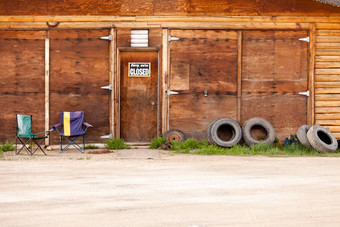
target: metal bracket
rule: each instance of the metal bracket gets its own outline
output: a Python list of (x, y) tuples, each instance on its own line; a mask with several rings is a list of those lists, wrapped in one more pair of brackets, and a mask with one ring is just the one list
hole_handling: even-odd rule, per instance
[(112, 134), (107, 135), (101, 136), (102, 139), (111, 139), (112, 138)]
[(310, 42), (310, 38), (308, 37), (304, 38), (300, 38), (299, 40), (301, 41)]
[(179, 94), (179, 93), (175, 91), (167, 90), (167, 94), (168, 96), (173, 95)]
[(113, 90), (112, 89), (112, 85), (111, 84), (107, 86), (102, 86), (101, 89)]
[(309, 90), (305, 92), (299, 92), (298, 94), (300, 95), (309, 96)]
[(112, 35), (110, 35), (106, 36), (100, 37), (100, 39), (105, 40), (113, 41), (112, 40)]
[(178, 39), (180, 38), (169, 36), (168, 36), (168, 40), (169, 42), (174, 41), (180, 40)]

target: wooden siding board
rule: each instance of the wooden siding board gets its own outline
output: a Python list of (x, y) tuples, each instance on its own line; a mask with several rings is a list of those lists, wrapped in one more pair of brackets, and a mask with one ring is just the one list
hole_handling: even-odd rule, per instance
[(249, 0), (243, 1), (231, 0), (227, 1), (221, 0), (212, 1), (204, 0), (166, 0), (158, 1), (148, 0), (144, 1), (136, 0), (122, 0), (118, 1), (106, 0), (78, 0), (60, 1), (50, 0), (44, 1), (34, 0), (28, 1), (15, 0), (11, 1), (2, 1), (0, 4), (0, 14), (3, 15), (123, 15), (127, 16), (144, 15), (202, 15), (213, 16), (218, 15), (222, 16), (233, 15), (297, 15), (299, 16), (314, 15), (326, 16), (339, 14), (337, 7), (310, 0), (290, 0), (282, 1), (260, 0)]

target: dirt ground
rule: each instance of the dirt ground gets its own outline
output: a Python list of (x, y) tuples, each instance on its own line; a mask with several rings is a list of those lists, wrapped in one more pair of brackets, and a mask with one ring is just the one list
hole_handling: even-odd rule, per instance
[(101, 154), (81, 154), (75, 151), (68, 151), (60, 155), (57, 151), (49, 151), (47, 156), (39, 154), (32, 157), (25, 154), (16, 156), (11, 152), (6, 152), (5, 157), (0, 159), (0, 226), (152, 226), (156, 227), (165, 226), (203, 227), (224, 226), (340, 226), (340, 158), (319, 157), (273, 158), (257, 156), (247, 157), (182, 155), (148, 150), (132, 150)]

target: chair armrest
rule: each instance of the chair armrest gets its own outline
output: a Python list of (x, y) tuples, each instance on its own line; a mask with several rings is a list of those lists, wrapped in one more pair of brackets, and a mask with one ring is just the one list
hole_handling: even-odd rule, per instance
[(53, 131), (56, 130), (57, 127), (61, 126), (61, 123), (59, 123), (54, 125), (53, 125), (51, 130), (49, 131)]
[(83, 124), (87, 127), (94, 127), (92, 125), (86, 122), (83, 122)]
[(45, 131), (33, 134), (33, 136), (41, 134), (45, 134), (45, 132), (48, 136), (50, 133), (50, 129), (49, 131)]

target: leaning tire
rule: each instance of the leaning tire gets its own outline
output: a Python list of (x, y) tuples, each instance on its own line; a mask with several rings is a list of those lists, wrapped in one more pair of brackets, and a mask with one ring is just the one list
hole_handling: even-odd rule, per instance
[(172, 129), (165, 132), (164, 136), (168, 141), (172, 141), (183, 142), (185, 139), (184, 133), (181, 131), (177, 129)]
[(309, 141), (313, 148), (322, 153), (333, 152), (337, 149), (338, 145), (337, 141), (333, 134), (327, 129), (319, 125), (315, 125), (309, 129), (307, 133), (308, 142)]
[[(244, 123), (242, 128), (243, 138), (246, 144), (249, 146), (255, 145), (261, 143), (272, 144), (275, 140), (275, 130), (272, 124), (268, 121), (263, 118), (255, 117), (250, 119), (249, 119)], [(266, 135), (266, 136), (263, 140), (254, 138), (251, 133), (251, 130), (255, 128), (259, 128), (265, 131)]]
[(208, 136), (208, 141), (212, 144), (223, 147), (231, 147), (237, 144), (241, 140), (242, 136), (242, 132), (241, 128), (237, 122), (231, 119), (225, 118), (220, 118), (222, 119), (218, 119), (211, 123), (209, 127), (207, 132)]
[(313, 148), (309, 141), (308, 142), (307, 134), (308, 130), (312, 127), (309, 125), (302, 125), (297, 131), (297, 137), (301, 144), (310, 149), (314, 149)]

